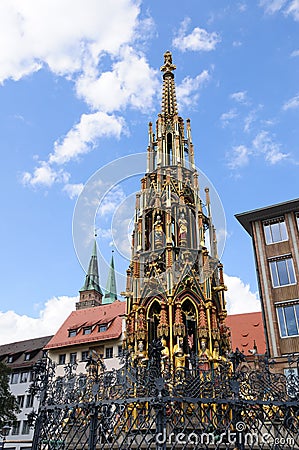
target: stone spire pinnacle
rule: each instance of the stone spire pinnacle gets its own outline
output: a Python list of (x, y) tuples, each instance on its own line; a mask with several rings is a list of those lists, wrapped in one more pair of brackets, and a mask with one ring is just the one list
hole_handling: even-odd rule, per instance
[(172, 55), (170, 51), (166, 51), (164, 55), (164, 65), (160, 67), (163, 74), (163, 78), (162, 101), (162, 114), (168, 116), (172, 116), (178, 113), (175, 89), (174, 75), (173, 72), (177, 67), (172, 63)]
[(102, 293), (99, 282), (99, 276), (97, 255), (97, 251), (96, 234), (95, 236), (92, 253), (89, 263), (88, 269), (83, 287), (79, 290), (80, 296), (80, 301), (76, 305), (76, 309), (82, 309), (90, 307), (99, 306), (102, 300)]
[(96, 290), (101, 293), (101, 289), (99, 285), (98, 261), (97, 258), (97, 247), (96, 240), (95, 238), (92, 253), (89, 264), (88, 271), (86, 275), (85, 282), (83, 288), (79, 291), (86, 290)]
[(110, 267), (107, 282), (106, 289), (106, 293), (104, 296), (102, 303), (105, 304), (114, 302), (117, 298), (116, 280), (115, 273), (114, 263), (114, 259), (113, 255), (114, 251), (112, 249), (112, 253)]

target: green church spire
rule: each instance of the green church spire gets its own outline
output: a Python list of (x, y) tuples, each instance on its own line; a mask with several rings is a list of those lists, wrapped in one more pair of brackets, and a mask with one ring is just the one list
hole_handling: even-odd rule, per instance
[(114, 263), (113, 251), (112, 249), (112, 254), (109, 272), (107, 282), (106, 289), (106, 293), (102, 301), (103, 304), (111, 303), (117, 300), (117, 296), (116, 281)]
[(93, 249), (91, 257), (89, 264), (88, 271), (86, 275), (84, 286), (80, 289), (80, 292), (94, 290), (101, 294), (102, 294), (102, 292), (99, 283), (98, 263), (97, 256), (97, 247), (96, 238), (94, 241)]

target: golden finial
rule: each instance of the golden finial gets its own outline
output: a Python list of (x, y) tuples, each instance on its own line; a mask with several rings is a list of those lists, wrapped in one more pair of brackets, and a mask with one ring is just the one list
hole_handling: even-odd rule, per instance
[(176, 67), (173, 63), (172, 65), (172, 54), (170, 51), (166, 51), (164, 54), (164, 65), (160, 67), (162, 68), (160, 70), (165, 73), (164, 74), (168, 73), (172, 73), (172, 71), (176, 69)]

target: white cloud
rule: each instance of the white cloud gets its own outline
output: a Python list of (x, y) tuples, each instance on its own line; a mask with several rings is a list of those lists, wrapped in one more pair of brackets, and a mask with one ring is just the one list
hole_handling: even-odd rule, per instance
[(259, 4), (260, 4), (260, 6), (264, 8), (266, 13), (270, 14), (274, 14), (276, 12), (281, 10), (285, 5), (287, 1), (288, 0), (261, 0)]
[(0, 312), (0, 341), (2, 344), (14, 342), (22, 340), (40, 337), (50, 335), (56, 333), (58, 329), (66, 318), (67, 318), (71, 311), (75, 309), (75, 304), (79, 297), (58, 296), (60, 297), (54, 297), (46, 302), (43, 308), (39, 312), (39, 317), (37, 318), (30, 317), (26, 315), (20, 315), (13, 311)]
[[(138, 0), (111, 0), (107, 2), (100, 2), (96, 0), (63, 0), (44, 0), (40, 1), (30, 0), (1, 0), (0, 5), (1, 26), (0, 31), (0, 42), (6, 43), (0, 47), (0, 83), (9, 78), (16, 80), (45, 66), (49, 67), (52, 72), (61, 75), (72, 74), (83, 69), (86, 61), (96, 66), (100, 55), (104, 52), (113, 55), (117, 54), (121, 45), (130, 42), (133, 36), (140, 10)], [(109, 24), (106, 22), (109, 16)]]
[(227, 161), (227, 166), (231, 169), (235, 170), (245, 166), (249, 163), (251, 157), (262, 157), (267, 162), (274, 165), (285, 159), (290, 159), (290, 154), (281, 151), (281, 144), (277, 143), (269, 133), (268, 131), (262, 130), (255, 137), (252, 142), (251, 146), (240, 145), (233, 147), (232, 151), (231, 151), (226, 154)]
[(273, 140), (268, 131), (262, 130), (254, 139), (252, 143), (253, 147), (256, 152), (264, 155), (265, 160), (274, 165), (275, 164), (288, 157), (289, 157), (289, 154), (284, 153), (280, 151), (281, 145)]
[(232, 47), (238, 47), (242, 46), (242, 42), (240, 41), (233, 41), (232, 45), (234, 46)]
[(286, 102), (285, 102), (283, 106), (283, 110), (294, 109), (299, 107), (299, 94), (297, 94), (297, 95), (293, 97)]
[(95, 230), (97, 230), (97, 234), (100, 238), (105, 239), (111, 239), (112, 237), (112, 232), (111, 228), (106, 229), (104, 228), (100, 228), (100, 227)]
[(244, 121), (244, 131), (247, 133), (251, 131), (251, 126), (257, 119), (258, 115), (257, 114), (259, 108), (260, 110), (261, 106), (261, 104), (258, 109), (251, 110), (245, 118)]
[(85, 71), (76, 84), (77, 95), (93, 108), (108, 112), (119, 110), (124, 108), (129, 105), (140, 110), (147, 110), (152, 107), (152, 102), (157, 90), (158, 82), (156, 73), (148, 64), (144, 56), (137, 53), (128, 46), (122, 50), (121, 60), (113, 64), (111, 71), (107, 71), (100, 74), (94, 70)]
[(228, 161), (228, 166), (229, 168), (234, 170), (245, 166), (249, 163), (249, 156), (251, 152), (247, 147), (243, 145), (241, 145), (233, 147), (232, 152), (227, 153)]
[(49, 163), (64, 164), (77, 157), (90, 151), (100, 137), (106, 136), (107, 137), (112, 136), (119, 138), (124, 126), (124, 121), (122, 117), (118, 117), (104, 113), (100, 111), (92, 114), (82, 114), (80, 122), (73, 127), (66, 135), (61, 142), (57, 141), (54, 144), (54, 153), (50, 154), (49, 159)]
[(254, 312), (261, 310), (261, 306), (258, 294), (257, 292), (254, 293), (250, 291), (250, 285), (248, 284), (245, 285), (243, 281), (239, 278), (234, 276), (225, 275), (224, 281), (228, 288), (228, 290), (226, 293), (227, 309), (229, 314), (236, 314)]
[(241, 12), (245, 12), (247, 9), (247, 4), (245, 3), (240, 3), (238, 6), (239, 11)]
[(293, 15), (294, 19), (297, 21), (299, 21), (299, 0), (293, 0), (288, 6), (286, 9), (286, 14), (290, 14)]
[(214, 32), (209, 33), (204, 28), (195, 27), (190, 34), (186, 34), (190, 22), (191, 22), (190, 18), (186, 18), (179, 27), (179, 32), (177, 36), (173, 39), (172, 44), (175, 48), (177, 48), (183, 52), (187, 50), (196, 51), (209, 51), (214, 50), (216, 46), (221, 40), (221, 39), (218, 33)]
[(32, 173), (26, 172), (22, 175), (21, 180), (24, 185), (29, 185), (33, 187), (37, 186), (42, 185), (46, 187), (51, 187), (54, 183), (59, 182), (66, 183), (69, 179), (69, 174), (62, 169), (56, 170), (51, 167), (48, 162), (41, 161), (39, 166), (34, 169)]
[[(92, 114), (83, 114), (79, 123), (72, 128), (63, 139), (54, 143), (54, 152), (49, 155), (48, 161), (40, 161), (39, 166), (34, 169), (33, 173), (25, 172), (22, 177), (22, 181), (25, 185), (50, 187), (55, 183), (67, 183), (69, 180), (69, 174), (61, 169), (52, 168), (54, 164), (59, 165), (65, 164), (78, 157), (91, 151), (100, 137), (109, 137), (113, 136), (119, 138), (124, 127), (124, 120), (123, 118), (101, 112), (97, 112)], [(77, 195), (74, 190), (79, 188), (71, 188), (70, 184), (64, 190), (71, 196)]]
[[(156, 94), (157, 78), (156, 72), (151, 69), (142, 53), (134, 51), (130, 45), (142, 42), (143, 37), (148, 37), (154, 28), (151, 17), (140, 18), (140, 0), (111, 0), (107, 3), (96, 0), (42, 0), (38, 2), (34, 0), (3, 0), (0, 4), (0, 42), (6, 43), (0, 47), (0, 84), (9, 79), (18, 80), (24, 76), (45, 68), (57, 75), (65, 77), (68, 81), (74, 83), (74, 93), (92, 108), (92, 114), (83, 114), (79, 122), (66, 132), (65, 136), (55, 141), (53, 150), (47, 160), (43, 160), (30, 172), (24, 173), (22, 179), (24, 184), (34, 186), (43, 185), (49, 187), (57, 182), (68, 183), (69, 175), (65, 172), (57, 169), (54, 164), (62, 165), (92, 150), (100, 137), (119, 137), (124, 130), (124, 119), (112, 114), (126, 107), (132, 107), (147, 112), (152, 105), (153, 99)], [(75, 192), (68, 186), (65, 190), (72, 196)], [(105, 57), (105, 66), (101, 63)]]
[(247, 104), (248, 102), (247, 95), (247, 91), (237, 91), (239, 92), (232, 93), (229, 97), (239, 103)]
[(264, 8), (266, 13), (271, 14), (273, 14), (280, 11), (281, 12), (285, 15), (292, 15), (294, 19), (294, 20), (299, 21), (299, 0), (260, 0), (260, 6)]
[(84, 187), (85, 186), (81, 183), (75, 184), (68, 183), (63, 187), (63, 191), (66, 192), (70, 199), (73, 199), (79, 196), (82, 191)]
[(227, 126), (231, 121), (232, 120), (238, 116), (238, 114), (236, 110), (234, 109), (230, 109), (230, 110), (224, 113), (220, 116), (220, 121), (221, 119), (222, 125), (223, 127)]
[(199, 95), (198, 91), (210, 78), (209, 71), (205, 70), (198, 75), (194, 78), (189, 77), (185, 77), (182, 81), (176, 88), (176, 92), (179, 106), (182, 107), (186, 106), (190, 107), (195, 105), (198, 101)]
[(294, 50), (291, 54), (290, 56), (292, 57), (296, 57), (299, 56), (299, 50)]
[(120, 186), (115, 186), (105, 195), (104, 195), (98, 209), (99, 215), (102, 216), (110, 215), (115, 212), (116, 208), (120, 206), (123, 201), (125, 200), (126, 196), (123, 190)]

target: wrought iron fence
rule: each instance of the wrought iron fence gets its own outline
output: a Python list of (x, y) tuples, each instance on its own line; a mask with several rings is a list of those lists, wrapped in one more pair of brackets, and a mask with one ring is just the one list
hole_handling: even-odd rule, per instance
[(155, 342), (147, 365), (130, 360), (130, 355), (125, 355), (122, 369), (106, 371), (101, 360), (89, 359), (86, 375), (75, 375), (69, 366), (65, 377), (55, 378), (55, 371), (50, 361), (45, 360), (36, 367), (36, 376), (31, 388), (32, 393), (40, 392), (40, 409), (30, 417), (35, 424), (33, 450), (45, 450), (146, 449), (164, 450), (169, 449), (299, 449), (299, 380), (293, 370), (288, 377), (271, 371), (267, 358), (257, 362), (254, 369), (239, 361), (239, 354), (233, 354), (231, 360), (209, 370), (202, 370), (196, 362), (187, 370), (174, 376), (161, 367), (161, 344)]

